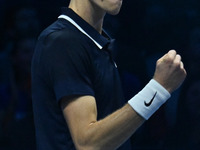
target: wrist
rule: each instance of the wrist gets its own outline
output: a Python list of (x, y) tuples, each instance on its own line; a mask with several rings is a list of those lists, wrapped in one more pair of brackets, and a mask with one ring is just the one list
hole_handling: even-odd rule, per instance
[(145, 119), (147, 120), (152, 116), (155, 111), (159, 109), (162, 104), (164, 104), (171, 95), (170, 94), (163, 86), (156, 81), (157, 80), (152, 79), (141, 91), (128, 101), (128, 102), (135, 111)]
[(155, 81), (159, 83), (157, 84), (159, 84), (171, 94), (173, 91), (173, 90), (169, 85), (165, 84), (158, 79), (154, 78), (151, 80), (155, 80)]

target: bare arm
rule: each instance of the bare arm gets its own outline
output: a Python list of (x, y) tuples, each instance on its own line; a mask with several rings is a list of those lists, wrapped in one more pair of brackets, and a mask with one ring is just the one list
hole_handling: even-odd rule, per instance
[(105, 150), (110, 150), (115, 149), (118, 147), (132, 135), (136, 130), (145, 120), (141, 117), (127, 104), (123, 107), (105, 118), (101, 120), (97, 121), (97, 116), (96, 103), (94, 97), (90, 96), (83, 96), (77, 98), (71, 99), (70, 103), (66, 103), (67, 100), (63, 99), (61, 105), (63, 110), (64, 116), (66, 120), (76, 147), (79, 150), (85, 149), (90, 150), (98, 150), (102, 149)]
[[(78, 150), (102, 150), (100, 149), (107, 150), (111, 150), (115, 149), (121, 145), (125, 141), (138, 129), (145, 120), (140, 116), (127, 104), (115, 112), (109, 115), (105, 118), (101, 120), (97, 120), (97, 111), (95, 98), (91, 96), (80, 96), (82, 97), (66, 98), (66, 97), (61, 100), (61, 107), (72, 136), (75, 145)], [(186, 72), (184, 68), (183, 64), (179, 55), (177, 55), (175, 51), (170, 51), (157, 61), (156, 70), (153, 78), (157, 81), (171, 93), (181, 85), (186, 76)]]

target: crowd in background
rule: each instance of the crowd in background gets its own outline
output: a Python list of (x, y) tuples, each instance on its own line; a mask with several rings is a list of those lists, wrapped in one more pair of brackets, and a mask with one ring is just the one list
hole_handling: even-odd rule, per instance
[[(200, 43), (200, 2), (197, 0), (134, 0), (124, 0), (122, 9), (119, 15), (115, 16), (108, 15), (105, 17), (104, 28), (115, 40), (114, 44), (116, 51), (113, 52), (120, 74), (125, 96), (127, 100), (136, 94), (152, 77), (154, 72), (156, 60), (171, 49), (176, 49), (181, 56), (188, 74), (186, 80), (179, 90), (173, 93), (170, 99), (131, 137), (134, 150), (200, 150)], [(0, 150), (35, 150), (35, 136), (31, 100), (31, 59), (39, 33), (46, 27), (56, 20), (60, 12), (60, 7), (68, 5), (68, 0), (20, 0), (16, 1), (12, 0), (0, 0), (0, 99)]]

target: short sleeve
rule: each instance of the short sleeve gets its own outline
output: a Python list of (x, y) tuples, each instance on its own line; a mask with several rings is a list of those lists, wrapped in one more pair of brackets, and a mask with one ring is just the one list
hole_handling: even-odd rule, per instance
[(79, 95), (90, 95), (94, 96), (94, 92), (92, 88), (91, 73), (91, 62), (88, 52), (87, 54), (87, 50), (82, 43), (81, 37), (74, 35), (76, 34), (69, 33), (69, 31), (64, 31), (66, 32), (57, 32), (53, 33), (47, 38), (45, 44), (46, 42), (45, 50), (44, 61), (46, 65), (45, 68), (47, 69), (48, 75), (53, 86), (54, 92), (55, 92), (56, 100), (59, 101), (62, 97), (66, 96)]

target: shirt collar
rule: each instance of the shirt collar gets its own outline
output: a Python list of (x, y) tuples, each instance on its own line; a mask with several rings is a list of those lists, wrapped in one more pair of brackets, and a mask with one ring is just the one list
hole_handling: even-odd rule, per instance
[(61, 18), (65, 19), (75, 26), (75, 27), (93, 41), (99, 49), (101, 49), (105, 46), (109, 44), (111, 40), (110, 36), (103, 30), (102, 35), (89, 24), (79, 16), (71, 9), (69, 8), (64, 8), (66, 7), (62, 8), (62, 15), (61, 15), (57, 18)]

